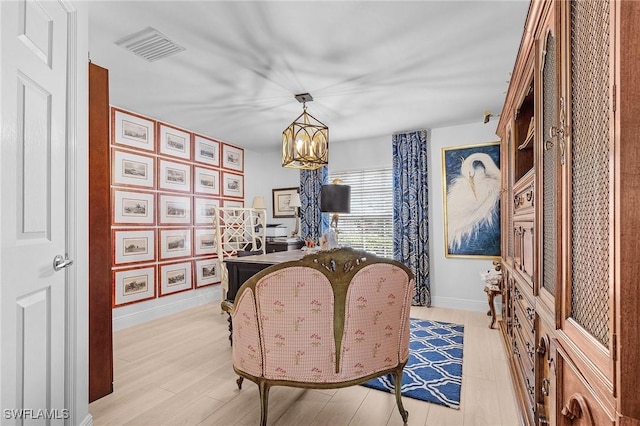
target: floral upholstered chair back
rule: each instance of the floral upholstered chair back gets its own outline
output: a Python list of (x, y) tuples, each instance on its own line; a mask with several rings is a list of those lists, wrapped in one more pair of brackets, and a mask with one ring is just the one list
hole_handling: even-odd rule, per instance
[(232, 315), (233, 335), (233, 364), (238, 373), (267, 380), (306, 383), (339, 383), (351, 381), (392, 369), (404, 364), (408, 358), (410, 301), (413, 293), (413, 275), (406, 267), (393, 260), (378, 258), (368, 253), (345, 249), (338, 249), (307, 256), (300, 261), (289, 262), (271, 267), (259, 273), (243, 285), (237, 294)]

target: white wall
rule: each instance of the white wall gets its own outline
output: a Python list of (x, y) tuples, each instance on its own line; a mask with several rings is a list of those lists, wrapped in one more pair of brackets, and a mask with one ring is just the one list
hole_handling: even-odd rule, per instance
[[(445, 258), (441, 148), (499, 141), (495, 133), (495, 121), (487, 124), (480, 123), (435, 129), (431, 131), (429, 158), (430, 277), (433, 306), (478, 311), (487, 311), (487, 303), (479, 273), (492, 268), (491, 261), (481, 259)], [(281, 154), (278, 146), (274, 151), (265, 153), (245, 150), (245, 205), (250, 207), (255, 196), (264, 196), (267, 209), (267, 223), (282, 223), (290, 233), (294, 226), (293, 218), (272, 218), (272, 189), (299, 186), (299, 170), (281, 167)], [(113, 325), (116, 330), (140, 323), (210, 301), (220, 299), (219, 285), (168, 296), (113, 310)], [(391, 135), (370, 139), (330, 144), (329, 167), (331, 171), (340, 171), (388, 167), (392, 166)]]
[[(492, 268), (491, 261), (482, 259), (445, 258), (442, 168), (441, 149), (445, 147), (485, 143), (498, 141), (495, 131), (495, 121), (485, 124), (479, 123), (436, 129), (432, 129), (429, 153), (429, 185), (430, 277), (433, 306), (479, 311), (486, 311), (488, 307), (479, 273)], [(272, 219), (271, 188), (298, 186), (299, 171), (281, 168), (280, 150), (268, 154), (245, 151), (245, 185), (246, 203), (250, 206), (254, 195), (264, 195), (269, 217), (268, 222), (285, 223), (291, 231), (293, 219)], [(388, 167), (392, 166), (391, 135), (368, 139), (329, 144), (329, 168), (333, 171), (340, 171)]]
[(494, 142), (500, 140), (495, 134), (496, 122), (490, 122), (435, 129), (432, 129), (429, 154), (429, 196), (430, 224), (429, 228), (431, 243), (431, 269), (430, 274), (431, 280), (432, 300), (433, 306), (480, 311), (486, 311), (488, 307), (479, 273), (492, 268), (492, 264), (490, 260), (478, 259), (445, 258), (443, 175), (441, 149), (447, 147)]
[(251, 207), (254, 196), (264, 196), (267, 214), (267, 223), (277, 223), (286, 226), (289, 234), (294, 229), (294, 219), (290, 218), (273, 218), (273, 212), (272, 189), (283, 188), (299, 187), (300, 179), (300, 173), (298, 169), (284, 168), (281, 165), (281, 154), (280, 147), (276, 146), (275, 151), (264, 153), (245, 150), (245, 201), (246, 207)]

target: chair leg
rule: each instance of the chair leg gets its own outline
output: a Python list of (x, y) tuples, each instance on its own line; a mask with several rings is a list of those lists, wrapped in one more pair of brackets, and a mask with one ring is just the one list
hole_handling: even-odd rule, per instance
[(404, 408), (401, 397), (401, 392), (403, 368), (399, 368), (394, 372), (395, 380), (395, 384), (394, 384), (396, 400), (398, 408), (403, 420), (405, 426), (407, 424), (408, 418), (409, 413)]
[(259, 384), (259, 388), (261, 403), (261, 415), (260, 426), (267, 426), (268, 399), (269, 389), (269, 385), (263, 379)]
[(243, 381), (244, 379), (244, 377), (240, 376), (236, 381), (237, 385), (239, 390), (241, 390)]

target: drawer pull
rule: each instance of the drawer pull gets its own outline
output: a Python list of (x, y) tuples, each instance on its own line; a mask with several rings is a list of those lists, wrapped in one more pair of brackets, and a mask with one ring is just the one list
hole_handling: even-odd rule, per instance
[(564, 417), (571, 421), (584, 418), (585, 422), (584, 424), (588, 425), (595, 426), (594, 422), (589, 409), (588, 403), (582, 395), (575, 393), (569, 399), (569, 400), (561, 412)]
[(528, 342), (525, 343), (526, 347), (526, 350), (528, 355), (533, 359), (535, 352), (534, 352), (532, 347), (533, 345)]
[(535, 316), (535, 310), (529, 307), (527, 307), (526, 310), (526, 316), (529, 320), (533, 321)]

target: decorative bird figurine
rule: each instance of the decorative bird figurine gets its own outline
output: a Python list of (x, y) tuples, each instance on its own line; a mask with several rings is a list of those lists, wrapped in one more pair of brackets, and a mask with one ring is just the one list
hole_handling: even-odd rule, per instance
[(500, 170), (489, 155), (484, 153), (474, 153), (463, 159), (460, 169), (460, 174), (453, 179), (448, 187), (447, 194), (448, 245), (450, 250), (455, 251), (459, 249), (464, 241), (475, 236), (483, 225), (492, 228), (500, 225), (498, 221), (498, 212), (501, 184), (501, 177)]

